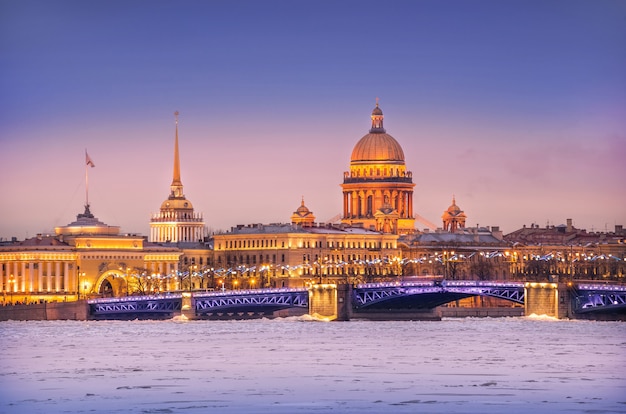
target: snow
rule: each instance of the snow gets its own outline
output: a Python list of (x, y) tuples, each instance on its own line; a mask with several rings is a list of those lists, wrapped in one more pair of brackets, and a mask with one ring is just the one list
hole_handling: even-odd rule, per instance
[(439, 322), (371, 322), (367, 321), (323, 322), (304, 317), (267, 320), (231, 321), (86, 321), (0, 322), (1, 367), (0, 372), (0, 413), (388, 413), (615, 413), (626, 413), (626, 324), (618, 322), (570, 321), (537, 316), (526, 318), (445, 319)]

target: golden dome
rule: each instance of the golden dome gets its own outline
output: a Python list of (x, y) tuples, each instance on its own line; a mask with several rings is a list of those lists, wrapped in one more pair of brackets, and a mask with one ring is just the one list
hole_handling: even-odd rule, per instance
[(354, 147), (351, 158), (351, 162), (373, 161), (377, 162), (388, 161), (404, 162), (404, 154), (401, 146), (391, 135), (384, 133), (371, 133), (364, 136)]
[(297, 208), (296, 212), (295, 213), (301, 216), (304, 216), (310, 213), (310, 210), (306, 207), (304, 203), (304, 199), (302, 199), (301, 206)]
[(351, 162), (399, 162), (404, 163), (404, 154), (401, 146), (391, 135), (387, 134), (383, 126), (383, 121), (384, 117), (382, 111), (377, 103), (371, 115), (372, 122), (372, 126), (369, 134), (363, 136), (355, 146), (352, 153)]
[(444, 211), (444, 216), (443, 214), (442, 218), (453, 217), (465, 218), (466, 216), (464, 213), (456, 203), (455, 196), (453, 196), (452, 203), (448, 208), (448, 209)]
[(161, 206), (161, 210), (193, 210), (192, 203), (188, 200), (184, 198), (169, 198), (163, 202)]

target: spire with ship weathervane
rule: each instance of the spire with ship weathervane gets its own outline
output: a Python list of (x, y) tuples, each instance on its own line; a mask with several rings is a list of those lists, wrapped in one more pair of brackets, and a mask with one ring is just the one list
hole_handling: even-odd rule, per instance
[(182, 180), (181, 182), (180, 165), (179, 149), (178, 140), (178, 119), (179, 111), (174, 112), (175, 118), (175, 138), (174, 157), (173, 180), (171, 186), (171, 191), (170, 198), (184, 198)]

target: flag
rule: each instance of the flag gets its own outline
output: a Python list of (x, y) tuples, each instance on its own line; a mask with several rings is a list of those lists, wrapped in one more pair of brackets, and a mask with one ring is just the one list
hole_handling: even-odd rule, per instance
[(93, 167), (91, 168), (95, 167), (95, 165), (92, 160), (89, 156), (87, 152), (88, 151), (85, 151), (86, 159), (86, 165)]

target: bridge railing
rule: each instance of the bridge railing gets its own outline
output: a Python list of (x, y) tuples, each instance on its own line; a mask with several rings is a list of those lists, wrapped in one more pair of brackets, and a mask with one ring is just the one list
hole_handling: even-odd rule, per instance
[(250, 289), (234, 290), (230, 290), (207, 292), (194, 292), (192, 296), (199, 298), (222, 296), (255, 295), (275, 294), (288, 293), (297, 293), (307, 291), (307, 288), (264, 288), (262, 289)]
[(392, 282), (366, 283), (357, 285), (356, 288), (387, 288), (400, 287), (427, 287), (431, 286), (448, 287), (487, 287), (510, 288), (524, 288), (524, 282), (494, 281), (483, 281), (461, 280), (431, 280), (429, 281), (403, 282), (404, 281)]
[(182, 293), (167, 293), (158, 295), (139, 295), (119, 297), (101, 298), (94, 299), (90, 299), (86, 302), (89, 304), (114, 303), (135, 302), (139, 301), (154, 300), (159, 300), (178, 299), (182, 298)]
[(609, 291), (622, 292), (626, 292), (626, 285), (620, 285), (598, 284), (580, 283), (576, 285), (577, 290), (594, 291)]

